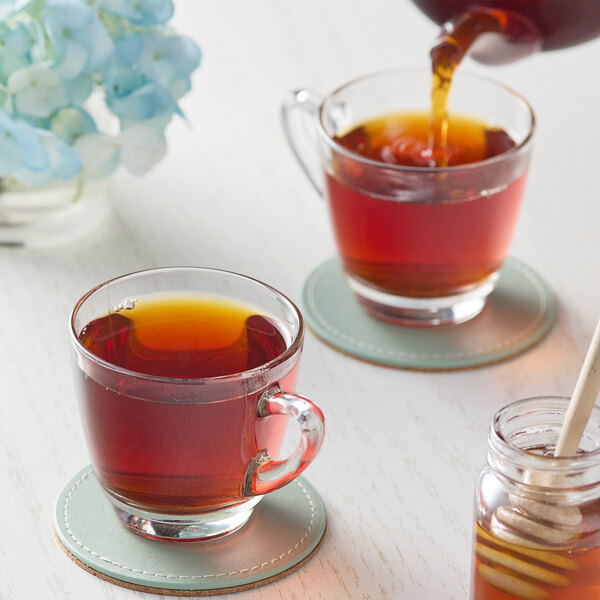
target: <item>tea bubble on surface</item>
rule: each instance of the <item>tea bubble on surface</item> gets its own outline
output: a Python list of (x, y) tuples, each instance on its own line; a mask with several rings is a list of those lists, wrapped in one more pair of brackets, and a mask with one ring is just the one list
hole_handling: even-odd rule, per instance
[(113, 312), (118, 312), (122, 310), (130, 310), (134, 308), (137, 301), (137, 299), (133, 298), (126, 298), (122, 300), (117, 304), (113, 308)]

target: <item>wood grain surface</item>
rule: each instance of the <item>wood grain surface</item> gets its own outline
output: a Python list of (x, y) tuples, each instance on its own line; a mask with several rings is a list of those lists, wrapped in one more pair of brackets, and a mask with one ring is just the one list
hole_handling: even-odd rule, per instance
[[(151, 596), (104, 582), (81, 569), (63, 553), (52, 533), (53, 501), (66, 481), (89, 462), (79, 421), (72, 378), (67, 321), (72, 306), (85, 291), (108, 278), (139, 269), (167, 265), (200, 265), (237, 271), (268, 282), (298, 302), (305, 277), (335, 251), (326, 207), (305, 179), (287, 147), (279, 123), (279, 105), (287, 90), (305, 86), (325, 93), (356, 76), (393, 67), (427, 65), (428, 46), (438, 30), (406, 0), (306, 0), (297, 3), (278, 0), (178, 0), (174, 25), (197, 40), (204, 52), (203, 64), (194, 79), (194, 91), (181, 103), (188, 119), (175, 122), (168, 131), (169, 155), (151, 174), (137, 179), (119, 171), (113, 186), (114, 215), (104, 229), (79, 244), (41, 251), (0, 249), (0, 599), (5, 600), (124, 600)], [(560, 307), (558, 324), (541, 345), (509, 362), (471, 371), (428, 373), (390, 369), (352, 359), (308, 334), (297, 390), (321, 405), (329, 424), (322, 453), (306, 473), (326, 503), (329, 527), (320, 552), (300, 570), (270, 585), (237, 594), (238, 599), (415, 600), (468, 599), (474, 481), (485, 459), (487, 427), (494, 412), (509, 401), (533, 395), (570, 393), (600, 313), (600, 156), (598, 152), (600, 80), (596, 71), (600, 41), (576, 48), (535, 56), (518, 64), (489, 69), (468, 60), (462, 68), (498, 78), (523, 94), (535, 108), (538, 128), (526, 197), (511, 253), (535, 269), (556, 291)]]

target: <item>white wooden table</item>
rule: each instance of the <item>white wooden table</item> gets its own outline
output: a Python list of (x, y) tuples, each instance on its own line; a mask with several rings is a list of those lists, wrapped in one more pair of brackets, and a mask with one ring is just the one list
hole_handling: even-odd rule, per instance
[[(62, 553), (51, 529), (55, 496), (69, 478), (88, 462), (72, 384), (67, 319), (74, 302), (93, 285), (124, 272), (165, 265), (202, 265), (245, 273), (274, 285), (296, 301), (309, 272), (335, 252), (325, 205), (305, 180), (287, 148), (280, 129), (279, 104), (286, 90), (306, 85), (324, 93), (357, 76), (386, 68), (427, 64), (428, 46), (438, 30), (406, 0), (203, 1), (179, 0), (174, 25), (195, 38), (204, 50), (203, 65), (196, 75), (194, 91), (182, 102), (189, 122), (177, 121), (169, 130), (170, 151), (165, 161), (141, 180), (121, 173), (115, 179), (114, 215), (108, 227), (79, 244), (44, 251), (0, 250), (0, 596), (2, 600), (128, 599), (146, 596), (102, 581), (81, 570)], [(523, 397), (548, 393), (569, 395), (600, 311), (600, 139), (598, 62), (600, 41), (558, 53), (540, 54), (518, 64), (492, 69), (467, 61), (462, 69), (489, 74), (520, 91), (536, 109), (539, 125), (525, 203), (511, 251), (551, 283), (559, 299), (559, 321), (549, 337), (537, 348), (508, 362), (476, 370), (445, 373), (407, 372), (360, 362), (331, 349), (309, 332), (297, 390), (315, 400), (325, 411), (329, 427), (322, 453), (306, 474), (326, 502), (330, 527), (321, 550), (303, 569), (274, 584), (237, 595), (241, 599), (466, 599), (469, 587), (473, 484), (485, 457), (487, 427), (494, 412), (505, 403)]]

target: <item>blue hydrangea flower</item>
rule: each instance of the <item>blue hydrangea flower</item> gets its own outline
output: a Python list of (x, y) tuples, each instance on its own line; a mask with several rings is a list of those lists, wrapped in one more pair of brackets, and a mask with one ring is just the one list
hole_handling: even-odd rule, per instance
[(48, 156), (44, 146), (40, 141), (34, 129), (28, 124), (20, 120), (13, 120), (0, 108), (0, 177), (12, 174), (23, 167), (36, 170), (42, 170), (49, 166)]
[(117, 141), (110, 136), (101, 134), (92, 134), (79, 137), (74, 143), (73, 148), (78, 154), (81, 159), (83, 166), (82, 173), (89, 180), (105, 178), (112, 174), (117, 169), (120, 159), (120, 147)]
[(115, 61), (108, 70), (105, 76), (107, 95), (111, 97), (119, 97), (124, 96), (142, 87), (147, 81), (145, 77), (136, 69), (129, 65)]
[(191, 39), (185, 36), (172, 35), (167, 36), (151, 33), (141, 36), (142, 49), (137, 60), (139, 69), (149, 80), (154, 81), (169, 91), (176, 100), (184, 95), (191, 88), (190, 75), (199, 65), (201, 57), (200, 49)]
[(84, 70), (96, 70), (102, 68), (109, 60), (114, 50), (114, 44), (100, 20), (93, 10), (81, 0), (49, 0), (42, 10), (41, 14), (49, 39), (62, 59), (54, 67), (62, 78), (69, 79), (77, 76)]
[(120, 158), (121, 162), (129, 172), (135, 175), (141, 175), (147, 172), (165, 156), (167, 148), (165, 138), (161, 131), (155, 127), (139, 124), (124, 130), (119, 136), (119, 141), (121, 149), (121, 153)]
[(38, 21), (27, 21), (26, 26), (32, 38), (32, 44), (29, 52), (30, 62), (42, 64), (45, 66), (50, 66), (54, 61), (54, 57), (52, 60), (48, 55), (48, 50), (52, 48), (48, 42), (45, 30), (42, 23)]
[(30, 55), (30, 49), (33, 44), (34, 39), (28, 28), (24, 24), (20, 23), (13, 27), (9, 28), (4, 24), (0, 24), (0, 79), (5, 81), (7, 77), (15, 71), (31, 64)]
[(24, 7), (29, 4), (31, 0), (0, 0), (0, 20), (1, 20), (18, 12)]
[[(173, 0), (0, 0), (0, 178), (8, 176), (27, 185), (42, 185), (56, 179), (69, 179), (79, 175), (90, 178), (106, 177), (122, 163), (131, 173), (142, 174), (158, 162), (166, 152), (165, 129), (174, 114), (182, 115), (177, 102), (191, 87), (191, 75), (200, 63), (200, 50), (190, 38), (179, 36), (164, 25), (173, 14)], [(110, 126), (111, 136), (96, 125), (92, 113), (100, 120), (110, 117), (116, 127)], [(95, 105), (91, 113), (83, 107)], [(100, 114), (96, 109), (100, 98)]]
[(77, 105), (83, 105), (93, 92), (94, 86), (94, 80), (92, 75), (88, 73), (82, 73), (79, 75), (70, 79), (63, 80), (63, 87), (66, 95), (70, 103)]
[(56, 112), (50, 121), (50, 129), (55, 135), (66, 143), (72, 145), (80, 137), (87, 134), (97, 133), (97, 128), (95, 122), (86, 111), (78, 107), (65, 107)]
[(43, 185), (51, 182), (56, 179), (67, 181), (78, 175), (81, 171), (82, 167), (82, 163), (81, 159), (75, 150), (57, 137), (54, 133), (37, 129), (36, 134), (45, 149), (48, 161), (46, 168), (42, 169), (32, 169), (24, 167), (15, 171), (12, 175), (18, 182), (31, 187)]
[(125, 95), (141, 87), (147, 82), (147, 78), (139, 70), (137, 63), (142, 51), (142, 43), (140, 37), (134, 34), (130, 34), (122, 37), (115, 41), (115, 49), (114, 56), (104, 75), (107, 92), (108, 95), (112, 97)]
[(48, 117), (38, 117), (26, 114), (21, 113), (14, 109), (11, 113), (11, 117), (15, 120), (19, 120), (25, 122), (31, 126), (35, 129), (40, 129), (44, 130), (49, 128), (50, 120)]
[(12, 96), (15, 108), (18, 112), (36, 117), (47, 117), (57, 109), (69, 103), (61, 81), (57, 73), (46, 67), (34, 64), (15, 71), (8, 79), (7, 86)]
[(165, 138), (161, 128), (165, 123), (164, 117), (153, 120), (149, 120), (147, 125), (136, 124), (126, 129), (116, 136), (111, 136), (100, 134), (83, 135), (75, 141), (74, 148), (82, 159), (83, 167), (83, 174), (89, 179), (96, 179), (105, 177), (113, 173), (119, 164), (123, 164), (128, 171), (135, 175), (141, 175), (147, 172), (165, 156), (167, 148)]
[(181, 114), (180, 110), (172, 96), (160, 85), (153, 83), (146, 83), (141, 87), (123, 96), (110, 98), (107, 99), (108, 106), (115, 115), (122, 119), (130, 119), (143, 120), (166, 114), (176, 113)]
[(142, 122), (135, 120), (131, 120), (125, 119), (121, 121), (121, 127), (122, 131), (133, 128), (137, 125), (142, 125), (147, 128), (152, 128), (157, 132), (164, 135), (165, 130), (172, 119), (172, 114), (166, 114), (160, 116), (145, 120)]
[(118, 62), (132, 66), (138, 61), (142, 52), (143, 46), (141, 38), (138, 34), (128, 34), (118, 38), (115, 42), (115, 58)]
[(165, 23), (170, 19), (173, 13), (173, 5), (172, 0), (99, 0), (100, 7), (107, 12), (126, 18), (132, 23), (138, 25), (155, 25)]

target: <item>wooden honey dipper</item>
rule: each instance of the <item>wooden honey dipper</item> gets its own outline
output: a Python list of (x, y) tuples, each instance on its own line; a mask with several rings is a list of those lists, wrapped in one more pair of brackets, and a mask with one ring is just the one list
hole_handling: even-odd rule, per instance
[[(556, 553), (573, 546), (579, 536), (582, 516), (577, 507), (550, 504), (531, 493), (509, 495), (511, 505), (499, 507), (493, 516), (490, 525), (491, 535), (479, 531), (479, 536), (484, 541), (494, 544), (496, 548), (480, 542), (476, 543), (476, 554), (486, 562), (479, 565), (479, 572), (483, 579), (493, 586), (524, 600), (543, 600), (549, 597), (549, 592), (532, 581), (561, 588), (568, 586), (570, 581), (568, 573), (580, 569), (578, 560)], [(575, 456), (600, 390), (600, 321), (597, 325), (574, 390), (554, 453), (554, 457), (568, 457)], [(532, 474), (526, 484), (550, 488), (556, 481), (557, 474), (543, 476)], [(505, 552), (504, 549), (518, 553), (521, 558)], [(539, 562), (549, 567), (540, 566)]]

